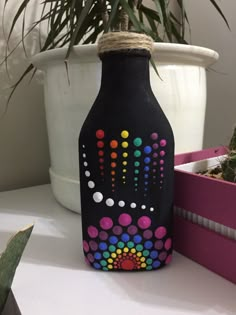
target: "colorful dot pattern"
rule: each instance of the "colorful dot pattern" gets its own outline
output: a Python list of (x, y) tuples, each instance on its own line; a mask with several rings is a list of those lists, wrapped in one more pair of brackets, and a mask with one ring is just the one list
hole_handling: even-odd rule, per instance
[(150, 217), (146, 216), (139, 217), (135, 225), (129, 214), (123, 213), (118, 218), (117, 223), (109, 217), (103, 217), (99, 223), (99, 227), (91, 226), (87, 227), (87, 239), (83, 241), (83, 247), (87, 263), (97, 269), (106, 271), (113, 270), (124, 270), (128, 271), (135, 270), (154, 270), (159, 268), (162, 266), (170, 263), (172, 258), (172, 241), (168, 234), (168, 232), (164, 226), (157, 226), (152, 232), (152, 221)]

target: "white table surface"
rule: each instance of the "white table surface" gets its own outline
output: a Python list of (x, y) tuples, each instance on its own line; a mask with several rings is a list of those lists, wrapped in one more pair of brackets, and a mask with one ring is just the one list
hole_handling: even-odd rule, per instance
[(0, 252), (4, 247), (9, 237), (16, 231), (28, 224), (35, 222), (35, 227), (31, 239), (26, 249), (14, 281), (13, 290), (23, 315), (69, 315), (73, 314), (93, 315), (97, 314), (106, 315), (154, 315), (205, 314), (209, 315), (224, 314), (236, 314), (236, 289), (235, 285), (211, 272), (181, 255), (174, 252), (173, 262), (169, 266), (157, 271), (137, 273), (123, 273), (95, 271), (84, 263), (81, 242), (81, 223), (80, 216), (65, 209), (55, 201), (49, 185), (35, 187), (0, 193)]

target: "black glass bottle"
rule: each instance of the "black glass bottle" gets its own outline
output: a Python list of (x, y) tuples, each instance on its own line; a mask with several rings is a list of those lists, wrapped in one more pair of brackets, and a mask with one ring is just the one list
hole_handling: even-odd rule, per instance
[(83, 234), (83, 247), (86, 260), (94, 268), (102, 270), (155, 270), (171, 262), (172, 246), (172, 225), (174, 142), (172, 130), (169, 123), (151, 90), (149, 75), (149, 69), (150, 51), (143, 49), (125, 50), (109, 51), (99, 55), (102, 62), (102, 77), (100, 91), (84, 123), (80, 133), (79, 144), (81, 195), (81, 203)]

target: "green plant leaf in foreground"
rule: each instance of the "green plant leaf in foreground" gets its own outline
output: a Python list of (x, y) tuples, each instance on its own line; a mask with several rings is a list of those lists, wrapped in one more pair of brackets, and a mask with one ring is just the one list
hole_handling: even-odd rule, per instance
[(20, 231), (11, 238), (5, 250), (2, 254), (0, 258), (0, 314), (2, 312), (8, 296), (15, 273), (17, 267), (19, 263), (24, 250), (29, 239), (33, 229), (33, 225), (31, 225)]

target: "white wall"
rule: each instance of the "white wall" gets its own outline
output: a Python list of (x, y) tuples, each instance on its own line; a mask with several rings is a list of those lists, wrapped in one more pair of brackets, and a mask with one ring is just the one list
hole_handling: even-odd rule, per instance
[(227, 18), (231, 28), (231, 33), (227, 28), (222, 20), (208, 0), (189, 0), (185, 1), (192, 29), (192, 43), (196, 45), (206, 46), (215, 50), (220, 54), (220, 58), (216, 65), (212, 68), (220, 73), (217, 73), (211, 70), (208, 73), (208, 98), (206, 115), (205, 128), (204, 147), (208, 147), (223, 144), (227, 144), (231, 135), (233, 127), (236, 123), (236, 21), (235, 17), (236, 7), (236, 0), (217, 1)]

